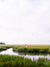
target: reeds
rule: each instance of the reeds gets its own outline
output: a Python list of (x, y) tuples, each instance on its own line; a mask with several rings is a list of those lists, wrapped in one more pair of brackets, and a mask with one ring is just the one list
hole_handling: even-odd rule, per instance
[(37, 48), (14, 48), (13, 51), (21, 53), (26, 53), (24, 52), (29, 53), (50, 53), (50, 50), (47, 48), (43, 49)]
[(0, 46), (0, 51), (1, 51), (5, 50), (9, 48), (13, 48), (14, 53), (15, 52), (17, 52), (26, 53), (24, 52), (29, 53), (47, 53), (45, 54), (50, 53), (50, 46), (39, 45), (35, 46), (36, 45), (28, 46), (28, 48), (25, 48), (24, 44), (23, 46), (21, 45), (15, 45), (17, 46), (13, 45), (3, 45), (5, 46)]
[(41, 59), (40, 60), (40, 57), (38, 61), (33, 61), (30, 59), (22, 57), (14, 56), (4, 55), (0, 55), (0, 67), (50, 67), (50, 60), (44, 59), (45, 58)]

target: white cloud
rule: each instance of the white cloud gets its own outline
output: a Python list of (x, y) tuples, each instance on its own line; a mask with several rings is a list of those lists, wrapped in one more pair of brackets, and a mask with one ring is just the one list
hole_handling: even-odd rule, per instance
[(50, 0), (0, 0), (0, 41), (3, 41), (7, 43), (13, 44), (17, 43), (20, 44), (24, 44), (22, 43), (26, 44), (24, 43), (33, 44), (35, 43), (36, 45), (36, 43), (39, 44), (37, 43), (43, 44), (41, 43), (45, 44), (46, 42), (46, 44), (50, 44)]

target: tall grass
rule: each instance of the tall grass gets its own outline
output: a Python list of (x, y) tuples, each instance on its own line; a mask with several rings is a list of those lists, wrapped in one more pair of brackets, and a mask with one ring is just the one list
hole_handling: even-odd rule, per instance
[(26, 53), (24, 52), (29, 53), (44, 53), (42, 54), (46, 53), (50, 53), (50, 45), (28, 45), (27, 49), (25, 46), (26, 45), (3, 45), (1, 46), (0, 47), (0, 51), (1, 51), (5, 50), (9, 48), (13, 48), (13, 51), (17, 52)]
[(6, 50), (10, 48), (13, 48), (13, 46), (9, 46), (3, 45), (1, 46), (0, 44), (0, 52), (4, 50)]
[(40, 60), (40, 57), (38, 61), (33, 61), (30, 59), (22, 57), (20, 57), (16, 56), (18, 57), (14, 56), (4, 55), (0, 55), (0, 67), (50, 67), (50, 60), (44, 59), (45, 58), (41, 59)]
[(46, 53), (50, 53), (50, 50), (47, 48), (43, 49), (37, 48), (14, 48), (13, 51), (21, 53), (26, 53), (24, 52), (29, 53), (44, 53), (42, 54)]

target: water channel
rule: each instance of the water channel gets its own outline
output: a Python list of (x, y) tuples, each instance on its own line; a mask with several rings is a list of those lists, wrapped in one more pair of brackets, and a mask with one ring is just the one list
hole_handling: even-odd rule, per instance
[(50, 60), (50, 55), (49, 54), (47, 55), (26, 55), (28, 54), (24, 55), (25, 54), (21, 55), (18, 53), (13, 52), (13, 48), (10, 48), (4, 51), (2, 51), (1, 50), (0, 55), (11, 55), (20, 56), (26, 58), (28, 58), (32, 60), (38, 60), (40, 58), (46, 58)]

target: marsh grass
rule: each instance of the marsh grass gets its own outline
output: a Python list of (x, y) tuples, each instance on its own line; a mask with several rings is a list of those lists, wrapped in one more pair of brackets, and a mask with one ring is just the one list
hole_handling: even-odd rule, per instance
[[(40, 59), (40, 57), (38, 61), (33, 60), (35, 61), (33, 61), (30, 59), (22, 57), (14, 56), (4, 55), (0, 55), (0, 67), (50, 67), (50, 60), (44, 58)], [(13, 48), (13, 51), (18, 52), (24, 53), (22, 52), (26, 53), (24, 52), (31, 53), (47, 53), (45, 54), (50, 53), (50, 45), (36, 45), (38, 46), (34, 45), (30, 45), (32, 46), (28, 45), (28, 48), (25, 48), (25, 45), (3, 45), (1, 46), (0, 44), (0, 51), (1, 51), (5, 50), (9, 48)]]
[(37, 61), (33, 61), (30, 59), (22, 57), (14, 56), (4, 55), (0, 55), (0, 67), (50, 67), (50, 60), (44, 58), (42, 59), (38, 58), (40, 59)]
[(50, 53), (50, 45), (28, 45), (27, 49), (25, 46), (26, 45), (0, 45), (0, 51), (7, 50), (5, 49), (13, 48), (14, 53), (15, 52), (24, 53), (26, 52), (27, 53), (44, 53), (42, 54), (46, 53)]

